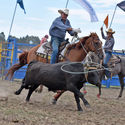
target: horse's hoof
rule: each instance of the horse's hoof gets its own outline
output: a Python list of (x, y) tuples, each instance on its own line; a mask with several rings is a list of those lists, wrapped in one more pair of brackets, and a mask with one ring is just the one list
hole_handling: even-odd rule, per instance
[(115, 99), (119, 100), (121, 97), (122, 96), (119, 96)]
[(100, 98), (100, 94), (97, 94), (97, 98)]
[(87, 93), (87, 91), (85, 90), (83, 92), (85, 96)]
[(55, 105), (57, 101), (56, 99), (52, 99), (52, 101), (51, 101), (53, 105)]
[(18, 95), (21, 93), (17, 91), (13, 94)]
[(37, 93), (38, 91), (36, 88), (35, 92)]
[(37, 93), (41, 93), (42, 91), (43, 90), (36, 89), (35, 92)]

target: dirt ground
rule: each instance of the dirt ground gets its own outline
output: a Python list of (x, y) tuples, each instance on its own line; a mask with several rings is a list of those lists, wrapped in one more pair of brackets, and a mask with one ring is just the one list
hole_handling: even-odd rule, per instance
[(97, 87), (87, 86), (87, 95), (85, 96), (91, 106), (91, 108), (85, 108), (81, 100), (81, 104), (82, 106), (84, 111), (82, 112), (78, 112), (73, 94), (70, 92), (65, 92), (62, 96), (58, 101), (59, 102), (55, 105), (51, 104), (51, 100), (54, 94), (53, 92), (48, 92), (47, 88), (44, 87), (42, 94), (34, 93), (31, 97), (30, 103), (26, 103), (25, 100), (28, 91), (24, 89), (20, 95), (14, 95), (14, 93), (20, 86), (21, 82), (17, 81), (12, 82), (3, 80), (0, 80), (0, 125), (125, 125), (125, 92), (123, 93), (123, 97), (117, 101), (116, 97), (118, 96), (120, 88), (112, 88), (108, 89), (106, 88), (102, 88), (102, 94), (101, 98), (97, 98), (98, 89)]

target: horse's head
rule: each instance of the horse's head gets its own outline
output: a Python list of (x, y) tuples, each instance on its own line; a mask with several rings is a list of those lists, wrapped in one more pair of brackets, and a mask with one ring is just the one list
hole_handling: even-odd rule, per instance
[(104, 53), (103, 55), (102, 43), (99, 38), (97, 34), (95, 33), (91, 33), (90, 36), (86, 37), (83, 37), (83, 41), (81, 38), (81, 42), (84, 46), (87, 52), (91, 51), (96, 53), (96, 54), (100, 59), (104, 59), (103, 58)]

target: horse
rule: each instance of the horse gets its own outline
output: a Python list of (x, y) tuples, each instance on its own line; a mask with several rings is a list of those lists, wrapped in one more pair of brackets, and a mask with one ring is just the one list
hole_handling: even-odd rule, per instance
[[(112, 56), (108, 63), (108, 66), (110, 70), (112, 76), (118, 75), (119, 80), (120, 84), (120, 88), (121, 86), (120, 91), (120, 92), (117, 98), (118, 99), (122, 97), (123, 90), (124, 88), (124, 84), (125, 70), (125, 57), (118, 55), (120, 56), (116, 55), (118, 56), (114, 55), (112, 55)], [(92, 53), (89, 55), (93, 62), (98, 63), (100, 60), (96, 54)], [(99, 78), (100, 76), (101, 81), (102, 81), (104, 74), (104, 70), (100, 71), (102, 72), (98, 71), (100, 72), (98, 76)]]
[[(103, 59), (103, 54), (102, 43), (99, 38), (97, 34), (95, 33), (90, 33), (90, 35), (89, 36), (81, 37), (77, 43), (71, 44), (68, 45), (64, 55), (63, 61), (70, 60), (68, 61), (75, 62), (79, 62), (81, 61), (86, 57), (87, 53), (91, 51), (96, 53), (99, 58), (102, 59)], [(38, 45), (32, 48), (28, 51), (24, 51), (24, 52), (20, 54), (19, 58), (19, 62), (16, 64), (15, 64), (11, 67), (10, 68), (7, 73), (5, 78), (7, 78), (9, 75), (9, 79), (12, 79), (14, 72), (19, 69), (23, 66), (30, 63), (30, 62), (34, 60), (42, 62), (47, 63), (47, 59), (46, 58), (42, 58), (42, 57), (36, 54), (36, 52), (40, 46), (41, 45)], [(48, 62), (50, 62), (49, 60)]]

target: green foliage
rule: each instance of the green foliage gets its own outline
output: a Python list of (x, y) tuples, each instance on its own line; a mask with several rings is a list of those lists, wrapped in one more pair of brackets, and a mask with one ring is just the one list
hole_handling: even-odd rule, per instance
[(27, 35), (28, 36), (18, 38), (14, 36), (11, 36), (15, 38), (16, 38), (18, 43), (25, 43), (29, 44), (31, 40), (32, 42), (32, 44), (39, 44), (40, 42), (40, 41), (39, 37), (35, 36), (31, 36)]
[(5, 41), (5, 37), (4, 32), (1, 32), (0, 35), (0, 42), (1, 42)]
[[(26, 35), (25, 37), (21, 37), (19, 38), (15, 36), (11, 36), (14, 38), (16, 38), (18, 43), (26, 43), (29, 44), (32, 40), (32, 44), (39, 44), (40, 42), (40, 40), (38, 36), (32, 36)], [(5, 41), (5, 36), (4, 32), (1, 32), (0, 35), (0, 42)]]

